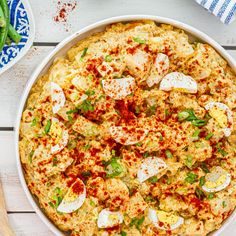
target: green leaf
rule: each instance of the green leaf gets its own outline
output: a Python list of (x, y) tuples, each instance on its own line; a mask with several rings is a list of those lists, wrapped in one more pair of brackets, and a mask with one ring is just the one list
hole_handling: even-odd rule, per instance
[(152, 183), (156, 183), (158, 180), (157, 176), (154, 176), (150, 178), (149, 177), (148, 182)]
[(107, 164), (106, 169), (107, 175), (105, 175), (109, 178), (112, 178), (120, 175), (125, 171), (124, 167), (120, 163), (117, 158), (111, 158), (111, 161), (110, 159), (108, 166)]
[(215, 135), (213, 133), (209, 133), (205, 138), (205, 140), (209, 140)]
[(84, 148), (86, 151), (90, 149), (92, 147), (88, 144), (87, 143), (84, 147)]
[(173, 156), (170, 150), (166, 150), (165, 153), (166, 157), (168, 158), (172, 158)]
[(84, 177), (88, 177), (92, 175), (93, 174), (89, 171), (84, 171), (80, 174)]
[(106, 55), (105, 58), (106, 63), (107, 62), (111, 62), (112, 60), (112, 59), (111, 55)]
[(146, 40), (142, 39), (139, 38), (139, 37), (135, 37), (134, 36), (133, 41), (138, 43), (141, 44), (145, 44), (146, 42)]
[(89, 96), (93, 96), (95, 93), (95, 91), (93, 90), (88, 90), (84, 93)]
[(189, 115), (188, 116), (186, 119), (188, 121), (192, 121), (197, 119), (197, 118), (193, 110), (194, 109), (186, 109), (185, 112), (188, 112)]
[(222, 204), (222, 205), (224, 209), (227, 205), (225, 201), (223, 201)]
[(49, 205), (53, 208), (55, 208), (54, 204), (52, 202), (48, 202)]
[(187, 174), (187, 178), (186, 176), (185, 181), (191, 184), (192, 184), (197, 181), (197, 175), (191, 172), (188, 172)]
[(66, 114), (68, 115), (76, 113), (78, 113), (79, 109), (77, 108), (75, 108), (75, 109), (67, 111)]
[(34, 154), (35, 151), (33, 149), (29, 154), (29, 158), (28, 159), (30, 163), (31, 165), (32, 163), (32, 158)]
[(185, 162), (185, 165), (189, 168), (190, 168), (191, 170), (192, 164), (193, 157), (191, 155), (187, 155)]
[(197, 131), (196, 129), (194, 133), (193, 133), (192, 137), (198, 137), (201, 131), (202, 130), (197, 129)]
[(228, 153), (224, 150), (220, 148), (217, 148), (217, 151), (224, 157), (228, 155)]
[(90, 201), (90, 205), (94, 207), (96, 206), (95, 202), (91, 200)]
[(147, 158), (149, 155), (148, 151), (147, 153), (146, 151), (143, 155), (144, 158)]
[(53, 166), (57, 166), (58, 160), (55, 156), (53, 159)]
[(138, 142), (139, 143), (134, 144), (137, 146), (141, 146), (142, 144)]
[(205, 181), (205, 176), (201, 176), (203, 177), (200, 177), (199, 184), (201, 187), (205, 184), (206, 180)]
[(201, 127), (207, 124), (207, 121), (205, 120), (196, 119), (198, 120), (194, 120), (192, 121), (192, 125), (193, 125), (197, 127)]
[(206, 164), (206, 163), (203, 162), (201, 165), (201, 169), (206, 173), (210, 173), (210, 172)]
[(140, 228), (145, 219), (145, 217), (143, 216), (140, 218), (136, 218), (136, 217), (132, 219), (130, 225), (131, 227), (134, 226), (140, 231)]
[(44, 130), (46, 134), (48, 134), (50, 130), (51, 126), (51, 120), (47, 120), (46, 126), (45, 126)]

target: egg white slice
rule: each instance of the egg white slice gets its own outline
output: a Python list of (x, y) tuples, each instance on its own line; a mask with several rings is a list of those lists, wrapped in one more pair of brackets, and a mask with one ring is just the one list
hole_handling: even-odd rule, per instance
[(135, 85), (135, 79), (131, 77), (127, 77), (127, 78), (116, 79), (112, 79), (102, 80), (103, 89), (106, 95), (107, 95), (116, 100), (120, 100), (123, 99), (134, 91)]
[(168, 72), (169, 66), (169, 59), (167, 55), (162, 53), (158, 53), (156, 57), (155, 64), (155, 72), (153, 76), (149, 76), (146, 81), (148, 86), (151, 87), (155, 84), (158, 84), (162, 78)]
[(147, 129), (139, 128), (128, 127), (116, 126), (111, 126), (109, 130), (112, 137), (115, 141), (124, 145), (132, 145), (142, 141), (145, 138), (149, 131)]
[(202, 188), (205, 192), (216, 192), (220, 191), (224, 189), (229, 185), (231, 181), (231, 177), (230, 173), (229, 173), (219, 166), (215, 167), (214, 167), (212, 171), (210, 173), (206, 174), (205, 179), (206, 181)]
[(122, 223), (124, 219), (123, 216), (120, 212), (113, 212), (107, 209), (104, 209), (99, 213), (97, 222), (98, 228), (109, 228), (118, 225)]
[(59, 206), (58, 205), (57, 211), (64, 213), (70, 213), (75, 211), (80, 208), (83, 204), (86, 198), (86, 188), (83, 182), (78, 178), (72, 185), (67, 192)]
[(229, 107), (223, 103), (217, 102), (209, 102), (205, 107), (205, 109), (209, 111), (209, 113), (217, 122), (223, 130), (224, 133), (226, 137), (230, 136), (233, 129), (233, 114)]
[(151, 177), (152, 177), (158, 174), (167, 168), (167, 164), (161, 159), (157, 157), (148, 157), (143, 160), (137, 174), (137, 179), (138, 177), (139, 182), (142, 182), (141, 183), (145, 181)]
[(69, 135), (68, 130), (64, 129), (64, 125), (56, 118), (53, 117), (52, 120), (52, 122), (49, 134), (51, 135), (52, 140), (51, 153), (54, 154), (58, 153), (59, 152), (65, 148), (67, 144), (69, 139)]
[(156, 227), (162, 230), (173, 230), (177, 228), (184, 223), (184, 219), (181, 217), (167, 212), (156, 210), (150, 208), (148, 212), (148, 216), (150, 220), (151, 220)]
[(185, 74), (178, 72), (173, 72), (168, 74), (162, 79), (162, 80), (160, 84), (160, 90), (166, 91), (177, 90), (187, 93), (197, 93), (197, 88), (198, 90), (197, 83), (191, 76), (186, 76)]
[(57, 84), (53, 82), (51, 82), (51, 93), (52, 105), (52, 109), (54, 114), (58, 112), (64, 105), (66, 100), (64, 93), (61, 87)]

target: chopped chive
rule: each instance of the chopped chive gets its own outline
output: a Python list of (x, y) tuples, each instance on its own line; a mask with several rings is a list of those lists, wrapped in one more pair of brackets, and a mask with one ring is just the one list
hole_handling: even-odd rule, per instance
[(208, 198), (209, 199), (213, 199), (214, 197), (214, 193), (209, 193)]
[(192, 137), (198, 137), (201, 131), (202, 130), (197, 129), (193, 134)]
[(147, 153), (146, 151), (143, 155), (144, 158), (147, 158), (149, 155), (148, 151)]
[(121, 231), (120, 234), (122, 236), (127, 236), (127, 233), (125, 231)]
[(188, 118), (189, 117), (189, 113), (185, 111), (180, 112), (178, 113), (178, 117), (179, 121), (182, 121)]
[(161, 134), (159, 137), (160, 141), (163, 141), (163, 136)]
[(227, 205), (225, 201), (223, 201), (222, 204), (222, 205), (224, 209)]
[(111, 55), (106, 55), (105, 58), (106, 63), (107, 62), (111, 62), (112, 60), (112, 59)]
[(53, 166), (57, 166), (58, 160), (55, 156), (53, 159)]
[(146, 40), (142, 39), (139, 38), (139, 37), (135, 37), (134, 36), (133, 41), (138, 43), (141, 44), (145, 44), (146, 42)]
[(48, 203), (53, 209), (55, 207), (53, 203), (52, 202), (48, 202)]
[(147, 180), (151, 183), (156, 183), (158, 180), (157, 176), (154, 176), (150, 178)]
[(91, 200), (90, 201), (90, 205), (94, 207), (95, 206), (96, 206), (95, 202)]
[(87, 90), (85, 93), (86, 95), (91, 96), (95, 94), (95, 91), (93, 90)]
[(202, 200), (205, 196), (204, 192), (200, 189), (198, 188), (196, 188), (195, 192), (195, 196), (196, 195), (198, 199)]
[(32, 120), (31, 127), (36, 126), (38, 121), (37, 122), (37, 118), (35, 118)]
[(87, 52), (88, 48), (87, 46), (86, 49), (85, 47), (81, 55), (80, 60), (82, 60), (85, 56)]
[(192, 163), (193, 157), (191, 155), (187, 155), (187, 157), (185, 161), (185, 165), (189, 168), (191, 169), (192, 165)]
[(187, 174), (187, 178), (186, 176), (185, 181), (191, 184), (194, 184), (192, 183), (196, 182), (197, 178), (197, 175), (191, 172), (188, 172)]
[(213, 133), (209, 133), (205, 138), (205, 140), (209, 140), (215, 135)]
[(134, 144), (137, 146), (141, 146), (142, 144), (138, 142), (139, 143)]
[(168, 158), (172, 158), (173, 156), (170, 150), (166, 150), (165, 153), (166, 157)]
[(88, 144), (87, 143), (84, 147), (85, 150), (91, 149), (89, 148), (92, 147)]
[(50, 130), (51, 126), (51, 120), (47, 120), (47, 123), (44, 129), (45, 133), (48, 134)]
[(200, 176), (199, 185), (202, 187), (205, 183), (206, 181), (204, 176), (202, 176), (201, 178)]
[(210, 172), (206, 164), (206, 163), (203, 162), (201, 165), (201, 169), (206, 173), (210, 173)]
[(34, 150), (32, 150), (29, 154), (29, 161), (31, 165), (32, 163), (32, 158), (34, 154)]
[(197, 127), (201, 127), (207, 124), (207, 121), (205, 120), (196, 119), (198, 120), (194, 120), (192, 121), (192, 125), (193, 125)]
[(217, 148), (217, 151), (224, 157), (228, 155), (228, 153), (224, 150), (220, 148)]

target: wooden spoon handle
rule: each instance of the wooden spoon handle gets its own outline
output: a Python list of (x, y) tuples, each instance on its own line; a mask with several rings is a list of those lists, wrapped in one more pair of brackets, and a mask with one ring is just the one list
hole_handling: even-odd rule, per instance
[(0, 181), (0, 235), (3, 236), (14, 236), (14, 234), (9, 224), (7, 214), (4, 198), (2, 186)]

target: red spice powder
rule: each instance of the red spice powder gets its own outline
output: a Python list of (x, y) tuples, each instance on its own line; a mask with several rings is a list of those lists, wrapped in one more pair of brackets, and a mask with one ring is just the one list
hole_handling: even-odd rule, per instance
[(57, 2), (57, 12), (56, 16), (53, 17), (53, 18), (55, 22), (59, 22), (66, 23), (67, 21), (67, 20), (69, 13), (73, 11), (77, 5), (79, 3), (75, 0), (64, 3), (63, 1), (59, 0)]
[(78, 181), (78, 179), (72, 186), (72, 192), (79, 195), (79, 194), (83, 193), (84, 189), (84, 185), (82, 181)]

